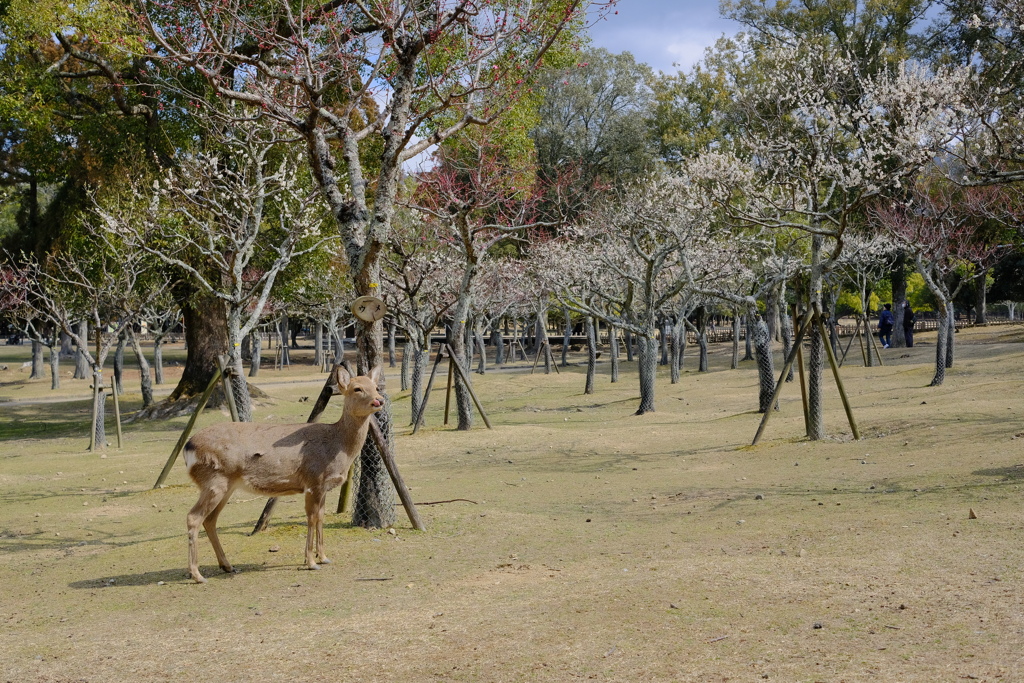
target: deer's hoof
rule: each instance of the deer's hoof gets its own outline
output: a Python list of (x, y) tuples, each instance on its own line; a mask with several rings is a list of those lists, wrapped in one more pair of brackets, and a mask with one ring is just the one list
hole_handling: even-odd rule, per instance
[(207, 583), (207, 579), (197, 572), (191, 574), (196, 583), (203, 584)]
[(318, 570), (322, 567), (318, 564), (314, 562), (313, 563), (309, 563), (306, 567), (306, 569), (311, 570)]
[(232, 574), (236, 574), (241, 571), (235, 568), (230, 565), (225, 566), (221, 564), (220, 568), (226, 573)]
[(333, 562), (324, 556), (323, 558), (319, 558), (318, 561), (321, 564), (330, 564)]

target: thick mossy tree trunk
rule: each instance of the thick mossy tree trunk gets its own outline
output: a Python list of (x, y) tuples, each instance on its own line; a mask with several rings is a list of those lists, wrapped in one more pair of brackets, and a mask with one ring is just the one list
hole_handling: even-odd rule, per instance
[(411, 387), (410, 400), (411, 408), (410, 423), (411, 425), (422, 408), (424, 389), (424, 380), (425, 370), (429, 362), (430, 351), (420, 338), (408, 347), (412, 356), (411, 371)]
[(222, 302), (214, 296), (196, 292), (179, 303), (184, 321), (187, 355), (181, 378), (169, 397), (169, 401), (189, 398), (200, 395), (205, 389), (217, 368), (217, 356), (227, 353), (228, 348), (226, 314), (225, 308)]
[(496, 366), (502, 366), (505, 362), (504, 338), (501, 327), (501, 322), (498, 320), (493, 320), (490, 335), (492, 345), (495, 350), (495, 358), (494, 362)]

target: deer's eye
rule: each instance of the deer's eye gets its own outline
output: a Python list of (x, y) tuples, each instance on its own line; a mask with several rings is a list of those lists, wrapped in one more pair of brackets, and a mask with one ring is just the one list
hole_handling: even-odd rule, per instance
[(357, 387), (354, 390), (354, 392), (361, 393), (362, 391), (362, 389)]

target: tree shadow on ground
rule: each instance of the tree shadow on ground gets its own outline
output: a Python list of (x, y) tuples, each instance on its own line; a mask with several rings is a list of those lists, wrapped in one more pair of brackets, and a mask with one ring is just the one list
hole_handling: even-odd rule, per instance
[(1007, 467), (980, 469), (972, 472), (973, 475), (980, 476), (1001, 477), (1005, 480), (1010, 481), (1024, 480), (1024, 464)]

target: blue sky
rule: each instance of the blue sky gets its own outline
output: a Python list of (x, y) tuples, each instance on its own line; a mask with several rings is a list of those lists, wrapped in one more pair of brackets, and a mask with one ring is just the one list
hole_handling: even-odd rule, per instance
[(615, 53), (629, 51), (640, 61), (648, 64), (655, 69), (669, 73), (686, 70), (702, 57), (704, 50), (723, 34), (733, 35), (741, 29), (740, 24), (719, 17), (718, 0), (620, 0), (606, 18), (592, 27), (590, 32), (594, 44)]

